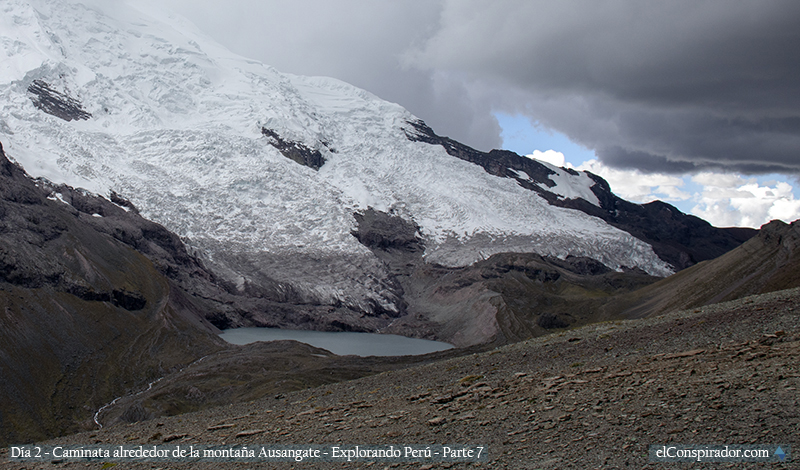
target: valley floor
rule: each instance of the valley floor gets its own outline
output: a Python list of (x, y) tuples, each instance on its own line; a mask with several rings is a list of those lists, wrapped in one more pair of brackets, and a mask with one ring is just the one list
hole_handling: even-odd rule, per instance
[[(202, 445), (301, 444), (447, 444), (488, 445), (489, 463), (423, 464), (362, 462), (346, 464), (263, 464), (263, 468), (623, 468), (662, 468), (664, 464), (648, 462), (649, 444), (787, 444), (799, 449), (800, 409), (800, 289), (792, 289), (647, 319), (596, 324), (479, 353), (222, 408), (63, 437), (44, 444), (75, 445), (106, 444), (140, 445), (169, 444)], [(101, 463), (70, 462), (34, 464), (8, 461), (8, 448), (0, 451), (0, 468), (109, 468)], [(120, 468), (254, 468), (250, 463), (156, 463), (120, 464)], [(748, 468), (754, 464), (722, 464), (729, 468)], [(777, 468), (791, 468), (795, 461), (773, 465)], [(694, 464), (668, 464), (675, 468), (694, 468)]]

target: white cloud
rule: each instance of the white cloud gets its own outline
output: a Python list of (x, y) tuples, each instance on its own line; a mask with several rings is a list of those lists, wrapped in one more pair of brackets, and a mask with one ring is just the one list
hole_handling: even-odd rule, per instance
[[(544, 152), (536, 150), (528, 157), (579, 170), (589, 171), (606, 179), (615, 194), (632, 202), (647, 203), (657, 199), (677, 204), (690, 213), (706, 220), (715, 226), (722, 227), (737, 226), (757, 228), (771, 220), (778, 219), (788, 223), (800, 218), (800, 199), (795, 198), (792, 185), (785, 181), (772, 180), (759, 183), (755, 178), (746, 178), (739, 174), (706, 172), (690, 176), (679, 176), (655, 173), (643, 173), (637, 170), (623, 170), (608, 167), (598, 160), (592, 159), (575, 166), (565, 160), (563, 153), (552, 150)], [(686, 190), (688, 178), (694, 185), (692, 190)], [(693, 202), (693, 207), (688, 206)]]
[(589, 171), (606, 179), (614, 193), (623, 198), (638, 203), (647, 203), (658, 199), (671, 202), (689, 200), (692, 196), (681, 189), (685, 183), (682, 178), (671, 175), (652, 173), (648, 174), (635, 170), (625, 170), (610, 168), (598, 160), (594, 159), (585, 162), (574, 169)]
[(532, 154), (526, 156), (526, 157), (537, 160), (543, 161), (559, 167), (563, 167), (566, 163), (564, 154), (560, 152), (551, 149), (543, 152), (539, 150), (535, 150)]
[(760, 184), (753, 179), (748, 181), (736, 175), (709, 173), (702, 173), (692, 177), (693, 181), (703, 185), (703, 192), (697, 197), (698, 203), (691, 212), (717, 226), (739, 226), (758, 227), (774, 219), (790, 222), (800, 218), (800, 200), (794, 198), (793, 188), (789, 183), (781, 181), (770, 181)]
[(747, 183), (741, 176), (733, 174), (722, 173), (704, 172), (692, 176), (692, 181), (704, 186), (719, 188), (737, 188)]

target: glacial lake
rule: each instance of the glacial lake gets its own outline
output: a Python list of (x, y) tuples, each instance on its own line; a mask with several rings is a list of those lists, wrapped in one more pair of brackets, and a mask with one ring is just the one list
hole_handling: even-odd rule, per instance
[(446, 350), (455, 347), (447, 343), (406, 337), (397, 335), (351, 332), (330, 332), (291, 330), (271, 328), (246, 327), (225, 330), (220, 334), (221, 338), (229, 343), (240, 345), (261, 341), (294, 340), (327, 350), (338, 355), (377, 356), (390, 356), (417, 355)]

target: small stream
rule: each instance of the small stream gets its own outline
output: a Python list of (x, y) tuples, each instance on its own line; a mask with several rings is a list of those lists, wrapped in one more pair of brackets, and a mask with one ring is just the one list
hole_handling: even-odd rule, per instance
[[(151, 390), (153, 386), (159, 382), (167, 376), (162, 376), (150, 382), (149, 383), (146, 389), (141, 390), (135, 393), (124, 395), (116, 398), (110, 402), (100, 407), (94, 415), (93, 420), (100, 430), (103, 427), (99, 420), (100, 414), (106, 409), (116, 404), (117, 401), (125, 397), (130, 396), (136, 396)], [(184, 370), (188, 367), (192, 365), (196, 364), (204, 360), (207, 356), (203, 356), (184, 367), (178, 370), (176, 373)]]

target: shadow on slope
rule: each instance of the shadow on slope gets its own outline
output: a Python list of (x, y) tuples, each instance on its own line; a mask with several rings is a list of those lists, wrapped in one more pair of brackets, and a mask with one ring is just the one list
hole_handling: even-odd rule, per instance
[(270, 341), (232, 347), (209, 356), (153, 385), (151, 389), (124, 397), (103, 412), (99, 417), (104, 426), (141, 421), (265, 398), (273, 398), (277, 404), (283, 401), (286, 393), (332, 383), (350, 380), (387, 371), (433, 362), (479, 350), (452, 350), (418, 356), (378, 357), (339, 356), (322, 349), (294, 341)]
[(673, 311), (738, 299), (746, 296), (771, 292), (800, 286), (800, 220), (789, 224), (776, 220), (762, 226), (757, 235), (740, 246), (713, 260), (705, 261), (630, 294), (622, 296), (606, 310), (607, 314), (627, 318), (635, 318), (657, 315)]
[[(65, 203), (62, 193), (55, 194), (45, 182), (31, 180), (23, 170), (7, 160), (0, 145), (0, 377), (0, 443), (24, 442), (76, 431), (93, 425), (92, 417), (96, 409), (116, 396), (226, 346), (215, 334), (215, 329), (182, 300), (182, 295), (149, 258), (96, 227), (100, 222), (109, 227), (135, 215), (116, 205), (104, 200), (95, 207), (89, 207), (93, 197), (75, 191), (73, 204)], [(158, 244), (144, 246), (145, 238), (140, 237), (142, 251), (161, 249)]]

